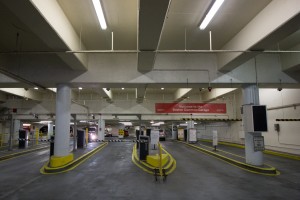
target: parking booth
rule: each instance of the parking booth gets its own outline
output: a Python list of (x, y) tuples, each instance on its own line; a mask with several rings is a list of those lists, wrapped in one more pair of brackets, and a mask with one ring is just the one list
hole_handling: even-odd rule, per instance
[(139, 159), (142, 160), (146, 160), (147, 156), (148, 154), (149, 156), (149, 136), (146, 136), (140, 135), (139, 139), (140, 143), (139, 150)]
[(84, 148), (85, 140), (85, 131), (81, 130), (77, 130), (77, 148)]
[(150, 137), (151, 135), (151, 129), (147, 129), (146, 131), (146, 135)]
[(187, 136), (188, 140), (187, 142), (190, 143), (196, 143), (197, 141), (197, 136), (196, 129), (194, 128), (190, 128), (188, 131), (188, 138)]
[(187, 136), (188, 132), (187, 129), (184, 129), (184, 141), (187, 141)]
[(123, 139), (124, 137), (124, 130), (123, 129), (119, 129), (118, 139), (119, 137), (119, 139)]
[(28, 144), (27, 139), (27, 131), (25, 130), (19, 130), (19, 148), (26, 148), (27, 146), (27, 142)]
[(50, 139), (50, 158), (53, 154), (54, 156), (54, 138), (55, 140), (54, 136), (51, 136)]
[[(143, 135), (143, 131), (137, 130), (136, 131), (136, 139), (138, 140), (140, 137), (140, 132), (142, 136)], [(139, 149), (139, 143), (137, 143), (136, 148)]]

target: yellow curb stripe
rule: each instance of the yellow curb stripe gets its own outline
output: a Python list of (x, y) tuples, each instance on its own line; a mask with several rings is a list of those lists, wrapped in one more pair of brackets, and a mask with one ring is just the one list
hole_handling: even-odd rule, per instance
[[(278, 152), (270, 150), (264, 150), (263, 152), (266, 154), (273, 155), (275, 156), (282, 157), (295, 160), (300, 160), (300, 156), (296, 155), (292, 155), (287, 153)], [(235, 147), (244, 149), (246, 147), (243, 145), (237, 144), (226, 142), (218, 142), (219, 144), (223, 144), (223, 145)], [(202, 139), (199, 141), (208, 142), (213, 142), (210, 140), (206, 139)]]
[(0, 162), (3, 161), (9, 160), (17, 157), (31, 153), (37, 151), (47, 149), (49, 149), (49, 146), (45, 147), (44, 147), (32, 149), (23, 151), (22, 152), (14, 153), (6, 155), (0, 157)]
[(133, 153), (132, 152), (132, 160), (135, 165), (144, 171), (150, 174), (154, 174), (154, 172), (149, 170), (144, 167), (138, 162), (136, 160), (135, 156), (136, 152), (136, 145), (134, 145), (133, 148), (133, 152), (135, 151), (135, 153)]
[(170, 154), (164, 149), (163, 149), (165, 153), (169, 155), (170, 161), (168, 166), (166, 168), (168, 169), (170, 166), (169, 165), (172, 165), (172, 168), (166, 172), (166, 175), (168, 175), (172, 173), (176, 168), (177, 164), (176, 166), (176, 160), (170, 155), (172, 154)]
[[(177, 141), (180, 143), (186, 144), (189, 147), (191, 147), (195, 149), (208, 155), (213, 156), (220, 160), (224, 161), (234, 166), (239, 168), (250, 172), (259, 174), (264, 175), (275, 176), (280, 174), (281, 173), (274, 168), (275, 167), (269, 166), (271, 168), (265, 168), (253, 166), (242, 162), (237, 161), (221, 155), (209, 151), (200, 147), (183, 142)], [(254, 170), (258, 170), (265, 171), (265, 172), (254, 171)]]
[[(231, 165), (233, 166), (249, 172), (262, 175), (273, 176), (280, 175), (280, 172), (276, 170), (276, 174), (269, 174), (261, 173), (254, 171), (249, 170), (233, 164), (224, 160), (220, 158), (214, 157), (215, 158), (222, 161), (226, 162)], [(195, 150), (205, 154), (209, 156), (213, 157), (213, 156), (200, 150), (195, 149)]]
[[(107, 142), (100, 145), (100, 146), (89, 152), (83, 155), (64, 166), (54, 168), (48, 167), (49, 165), (49, 161), (40, 169), (40, 173), (45, 174), (55, 174), (62, 173), (70, 171), (74, 169), (78, 166), (84, 162), (89, 158), (101, 150), (105, 147), (106, 147), (108, 143)], [(47, 172), (48, 171), (50, 172)]]
[[(239, 155), (229, 152), (223, 150), (217, 149), (217, 151), (222, 152), (227, 154), (232, 155), (236, 157), (242, 158), (246, 158), (244, 157)], [(208, 148), (212, 150), (214, 150), (214, 148), (213, 147), (201, 144), (199, 144), (197, 145), (202, 146)]]
[(286, 158), (294, 160), (300, 160), (300, 156), (287, 154), (283, 153), (276, 152), (268, 150), (265, 150), (264, 153), (272, 155)]
[[(133, 147), (132, 155), (132, 159), (133, 163), (144, 171), (150, 174), (154, 174), (154, 171), (155, 167), (143, 161), (137, 161), (139, 160), (137, 156), (136, 143)], [(176, 168), (176, 161), (163, 147), (163, 151), (168, 155), (169, 159), (169, 161), (167, 165), (163, 166), (164, 169), (167, 170), (166, 175), (171, 174)], [(151, 171), (148, 169), (146, 168), (149, 168), (153, 171)], [(172, 167), (170, 170), (169, 168), (172, 166)]]

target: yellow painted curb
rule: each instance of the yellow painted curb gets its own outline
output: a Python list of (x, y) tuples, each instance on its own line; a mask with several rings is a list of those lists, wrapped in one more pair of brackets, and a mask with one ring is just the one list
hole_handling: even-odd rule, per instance
[(100, 145), (100, 146), (85, 154), (76, 159), (69, 163), (63, 166), (52, 168), (54, 167), (49, 167), (49, 162), (48, 162), (40, 169), (40, 173), (45, 174), (55, 174), (62, 173), (73, 170), (74, 169), (85, 161), (92, 156), (104, 148), (108, 144), (107, 142)]
[[(154, 166), (149, 164), (149, 163), (142, 161), (140, 161), (137, 155), (136, 143), (133, 147), (132, 156), (132, 162), (138, 167), (144, 171), (150, 174), (154, 174), (154, 171), (157, 167)], [(172, 173), (176, 168), (176, 161), (164, 148), (162, 149), (166, 155), (166, 159), (167, 157), (169, 160), (169, 162), (166, 162), (164, 166), (163, 164), (163, 167), (166, 171), (166, 175), (168, 175)]]
[[(146, 158), (146, 162), (151, 165), (155, 167), (159, 167), (160, 159), (159, 155), (157, 154), (155, 155), (148, 155)], [(162, 166), (166, 165), (167, 161), (168, 161), (168, 157), (167, 154), (162, 154)]]
[(69, 154), (66, 156), (51, 156), (50, 161), (50, 167), (53, 168), (60, 167), (65, 165), (69, 163), (74, 160), (74, 156), (72, 152), (71, 154)]
[(1, 156), (0, 158), (0, 162), (6, 160), (7, 160), (23, 155), (37, 151), (47, 149), (49, 149), (49, 146), (45, 147), (37, 148), (32, 149), (19, 152), (10, 154), (9, 155)]
[[(286, 153), (278, 152), (270, 150), (264, 150), (263, 152), (266, 154), (282, 157), (295, 160), (300, 160), (300, 156), (290, 154)], [(233, 143), (225, 142), (217, 142), (220, 144), (227, 145), (225, 146), (230, 146), (238, 148), (240, 148), (244, 149), (246, 147), (243, 145)], [(208, 142), (213, 142), (210, 140), (206, 139), (202, 139), (199, 141)]]
[(226, 162), (241, 169), (254, 173), (258, 174), (271, 176), (275, 176), (280, 174), (281, 173), (274, 168), (274, 167), (266, 165), (269, 167), (267, 168), (259, 167), (255, 166), (245, 163), (229, 158), (213, 152), (202, 148), (198, 146), (194, 145), (179, 141), (177, 141), (177, 142), (185, 144), (189, 147), (191, 147), (208, 155), (216, 157), (216, 158)]

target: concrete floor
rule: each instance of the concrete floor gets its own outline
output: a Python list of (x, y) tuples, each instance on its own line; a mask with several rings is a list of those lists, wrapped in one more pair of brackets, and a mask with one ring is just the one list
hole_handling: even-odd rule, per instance
[(132, 163), (131, 158), (133, 143), (109, 143), (107, 147), (102, 150), (72, 171), (67, 173), (52, 175), (43, 175), (39, 173), (39, 170), (48, 159), (49, 151), (41, 151), (6, 161), (0, 162), (0, 199), (10, 200), (37, 199), (45, 200), (64, 199), (97, 199), (106, 200), (119, 199), (142, 200), (147, 199), (151, 200), (155, 199), (160, 200), (205, 199), (270, 199), (274, 200), (279, 199), (299, 199), (300, 195), (300, 161), (296, 161), (270, 156), (266, 156), (266, 162), (278, 168), (281, 172), (281, 176), (265, 176), (251, 173), (235, 167), (215, 158), (189, 148), (181, 144), (167, 141), (162, 143), (168, 151), (177, 160), (177, 167), (174, 173), (167, 177), (167, 181), (155, 182), (154, 176), (144, 172)]

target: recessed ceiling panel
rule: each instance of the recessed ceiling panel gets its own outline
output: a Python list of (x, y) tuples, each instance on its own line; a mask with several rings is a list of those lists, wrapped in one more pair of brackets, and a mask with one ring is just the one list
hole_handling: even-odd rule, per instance
[(137, 0), (102, 0), (102, 5), (108, 28), (106, 30), (102, 30), (99, 23), (91, 0), (57, 0), (79, 36), (82, 42), (88, 50), (112, 50), (112, 31), (114, 40), (113, 45), (113, 49), (118, 50), (133, 50), (137, 49), (136, 41), (137, 33)]

